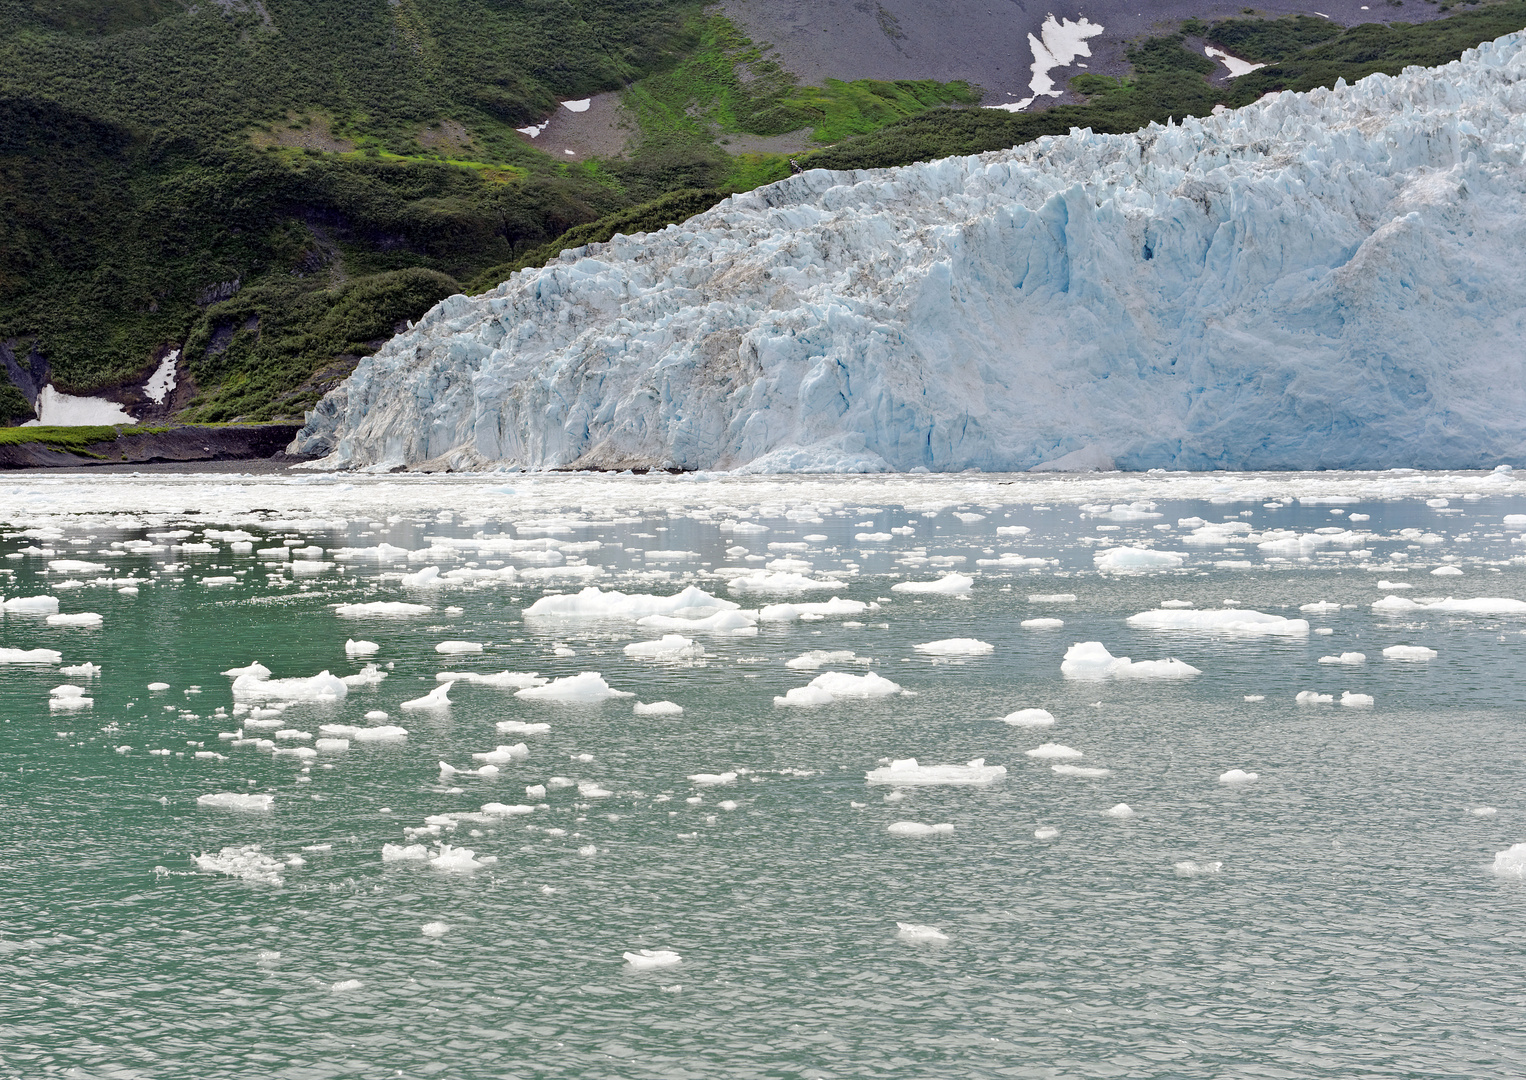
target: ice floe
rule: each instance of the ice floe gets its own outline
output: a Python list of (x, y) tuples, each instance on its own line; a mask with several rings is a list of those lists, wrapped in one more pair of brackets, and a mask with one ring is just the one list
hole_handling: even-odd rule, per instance
[(1254, 782), (1259, 778), (1259, 774), (1245, 771), (1237, 768), (1221, 774), (1218, 778), (1219, 784), (1232, 785), (1239, 785)]
[(673, 702), (664, 700), (648, 703), (636, 702), (633, 706), (633, 714), (637, 716), (662, 716), (679, 715), (683, 713), (683, 707)]
[(901, 581), (891, 586), (891, 591), (912, 594), (961, 596), (969, 593), (974, 583), (974, 578), (956, 573), (950, 573), (938, 579), (929, 581)]
[(445, 682), (438, 685), (426, 695), (400, 703), (399, 708), (410, 711), (444, 709), (450, 707), (452, 703), (448, 695), (454, 683), (450, 682)]
[(1138, 573), (1161, 569), (1171, 569), (1181, 567), (1185, 561), (1185, 557), (1176, 553), (1136, 547), (1116, 547), (1095, 552), (1092, 558), (1098, 571), (1113, 573)]
[(940, 657), (955, 656), (974, 656), (988, 654), (994, 652), (994, 645), (972, 638), (952, 638), (912, 645), (914, 650), (928, 655)]
[(635, 658), (662, 661), (686, 661), (704, 657), (704, 648), (691, 639), (678, 634), (668, 634), (657, 640), (635, 642), (625, 645), (623, 651), (625, 655)]
[(920, 837), (953, 835), (955, 828), (952, 823), (941, 823), (932, 825), (908, 821), (898, 821), (887, 826), (887, 831), (890, 835), (900, 837)]
[(1129, 616), (1125, 623), (1133, 628), (1227, 633), (1241, 635), (1306, 636), (1310, 629), (1308, 621), (1237, 608), (1206, 610), (1173, 608), (1167, 609), (1161, 608)]
[(937, 928), (929, 925), (897, 922), (897, 937), (905, 941), (939, 943), (944, 943), (950, 940), (949, 936)]
[(196, 799), (198, 806), (245, 811), (268, 811), (272, 809), (276, 796), (269, 794), (255, 794), (222, 792), (201, 795)]
[(1039, 759), (1078, 759), (1084, 756), (1082, 752), (1066, 745), (1050, 742), (1024, 752), (1026, 756)]
[(559, 678), (545, 685), (524, 688), (516, 691), (515, 696), (525, 700), (570, 703), (595, 703), (617, 698), (635, 697), (634, 693), (616, 690), (610, 687), (598, 672), (583, 672), (577, 675)]
[(1007, 770), (1001, 765), (986, 765), (983, 758), (973, 759), (964, 765), (920, 765), (916, 758), (894, 759), (889, 765), (865, 773), (867, 783), (900, 787), (923, 786), (987, 786), (1005, 778)]
[(839, 700), (883, 698), (903, 692), (899, 685), (871, 671), (861, 676), (836, 672), (826, 672), (812, 680), (807, 686), (793, 688), (783, 696), (774, 696), (775, 705), (808, 706), (829, 704)]
[(1114, 657), (1101, 642), (1085, 642), (1072, 645), (1067, 651), (1061, 665), (1061, 672), (1066, 678), (1085, 679), (1124, 678), (1129, 679), (1181, 679), (1201, 674), (1201, 670), (1175, 658), (1136, 662), (1127, 657)]
[(1517, 843), (1506, 850), (1496, 853), (1492, 866), (1493, 873), (1499, 876), (1521, 879), (1526, 879), (1526, 843)]
[(1003, 722), (1014, 727), (1035, 728), (1049, 727), (1054, 725), (1056, 721), (1054, 716), (1046, 710), (1039, 708), (1026, 708), (1014, 711), (1003, 718)]
[(192, 862), (203, 872), (220, 874), (262, 884), (282, 885), (287, 864), (263, 853), (259, 845), (226, 846), (214, 854), (203, 853), (193, 856)]
[(663, 949), (654, 950), (642, 949), (631, 952), (624, 952), (622, 956), (627, 966), (634, 970), (650, 970), (675, 966), (681, 964), (681, 955), (675, 951)]
[(1383, 648), (1382, 655), (1387, 659), (1406, 661), (1426, 661), (1436, 658), (1439, 653), (1435, 650), (1424, 646), (1402, 645), (1396, 645)]

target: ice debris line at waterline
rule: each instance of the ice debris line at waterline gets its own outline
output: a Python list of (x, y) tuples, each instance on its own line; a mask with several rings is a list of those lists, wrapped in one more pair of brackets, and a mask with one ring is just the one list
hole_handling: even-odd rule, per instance
[(1002, 152), (873, 172), (811, 172), (729, 199), (682, 226), (571, 251), (476, 298), (452, 296), (370, 358), (320, 404), (292, 446), (333, 466), (533, 467), (735, 469), (766, 472), (1066, 468), (1469, 468), (1518, 459), (1526, 445), (1526, 276), (1519, 272), (1526, 241), (1526, 34), (1510, 34), (1443, 67), (1265, 99), (1243, 109), (1126, 136), (1075, 132)]

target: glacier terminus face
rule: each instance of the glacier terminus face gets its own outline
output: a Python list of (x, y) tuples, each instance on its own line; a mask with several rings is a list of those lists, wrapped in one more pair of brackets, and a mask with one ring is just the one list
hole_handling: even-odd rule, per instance
[(1237, 111), (1119, 136), (1078, 131), (1000, 152), (871, 172), (812, 171), (729, 199), (681, 226), (573, 250), (478, 297), (452, 296), (366, 360), (310, 414), (292, 449), (322, 456), (322, 467), (679, 469), (775, 472), (1071, 468), (1176, 469), (1481, 468), (1526, 457), (1526, 164), (1526, 33), (1471, 49), (1456, 63), (1299, 95), (1284, 92)]

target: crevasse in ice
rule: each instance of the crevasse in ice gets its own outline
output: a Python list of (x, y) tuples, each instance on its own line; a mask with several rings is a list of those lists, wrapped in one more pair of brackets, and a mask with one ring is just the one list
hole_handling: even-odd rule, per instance
[(324, 466), (490, 466), (838, 471), (1144, 467), (1207, 469), (1490, 466), (1526, 450), (1526, 277), (1517, 272), (1526, 237), (1526, 33), (1470, 49), (1457, 63), (1302, 94), (1282, 93), (1236, 111), (1120, 136), (1077, 131), (1005, 151), (872, 172), (812, 171), (730, 199), (681, 226), (573, 250), (478, 297), (452, 296), (360, 365), (310, 416), (293, 449), (326, 455)]

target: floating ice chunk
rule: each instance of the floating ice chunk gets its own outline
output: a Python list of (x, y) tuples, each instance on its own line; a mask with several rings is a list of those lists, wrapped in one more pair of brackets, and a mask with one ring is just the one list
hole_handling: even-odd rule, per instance
[(1074, 603), (1077, 599), (1077, 595), (1070, 593), (1056, 593), (1054, 594), (1029, 594), (1027, 598), (1030, 603)]
[(874, 699), (886, 697), (902, 692), (899, 685), (871, 671), (861, 676), (835, 672), (826, 672), (812, 680), (807, 686), (793, 688), (783, 696), (774, 697), (774, 705), (802, 706), (828, 704), (845, 699)]
[(1360, 652), (1344, 652), (1338, 655), (1320, 657), (1318, 662), (1322, 664), (1354, 666), (1364, 664), (1366, 660), (1366, 655)]
[(320, 752), (329, 753), (347, 751), (350, 746), (350, 740), (345, 738), (318, 738), (315, 743), (315, 749)]
[(919, 837), (952, 835), (955, 830), (952, 823), (943, 823), (932, 825), (907, 821), (901, 821), (890, 824), (886, 829), (890, 835), (900, 837)]
[(385, 711), (379, 710), (369, 710), (364, 715), (364, 719), (374, 722), (387, 720), (390, 716)]
[(249, 675), (237, 676), (232, 685), (232, 693), (235, 701), (277, 700), (282, 701), (342, 701), (347, 696), (348, 688), (343, 680), (324, 670), (317, 675), (306, 678), (271, 679)]
[(428, 862), (431, 868), (449, 873), (469, 873), (496, 862), (496, 858), (486, 857), (478, 860), (473, 849), (441, 843), (437, 852), (428, 855)]
[(1377, 612), (1392, 613), (1404, 613), (1418, 611), (1432, 611), (1446, 613), (1487, 615), (1526, 614), (1526, 601), (1506, 598), (1488, 597), (1468, 599), (1456, 599), (1452, 598), (1412, 600), (1391, 595), (1372, 604), (1372, 609)]
[(1104, 816), (1108, 816), (1118, 819), (1128, 819), (1136, 816), (1134, 811), (1125, 803), (1118, 803), (1104, 812)]
[(1325, 613), (1339, 611), (1341, 606), (1338, 602), (1332, 602), (1321, 601), (1302, 605), (1298, 608), (1301, 612), (1312, 613)]
[(49, 561), (48, 566), (49, 570), (56, 573), (70, 574), (75, 573), (95, 573), (107, 570), (106, 564), (77, 560), (62, 559)]
[(1349, 707), (1371, 707), (1374, 703), (1374, 698), (1370, 695), (1343, 691), (1339, 704)]
[(92, 679), (101, 673), (101, 666), (88, 662), (82, 664), (60, 667), (60, 673), (71, 677), (82, 677), (86, 679)]
[(672, 616), (681, 613), (699, 618), (714, 612), (734, 610), (741, 606), (731, 601), (713, 596), (694, 586), (690, 586), (674, 596), (659, 596), (647, 594), (627, 594), (616, 591), (606, 592), (590, 585), (577, 594), (543, 596), (523, 611), (526, 618), (570, 618), (638, 620), (655, 615)]
[(47, 615), (45, 621), (47, 625), (58, 627), (71, 627), (88, 628), (102, 626), (103, 619), (100, 614), (91, 612), (82, 612), (80, 613), (60, 614), (56, 613)]
[(545, 734), (551, 730), (551, 725), (547, 723), (529, 723), (516, 720), (498, 721), (495, 728), (499, 734), (525, 734), (530, 735)]
[(503, 817), (529, 815), (534, 813), (534, 807), (529, 805), (509, 805), (499, 802), (490, 802), (482, 805), (481, 812), (490, 816)]
[(1436, 650), (1427, 647), (1408, 645), (1395, 645), (1384, 649), (1382, 655), (1388, 659), (1407, 661), (1427, 661), (1435, 658), (1438, 654)]
[(375, 685), (379, 684), (388, 677), (388, 672), (381, 670), (376, 663), (367, 663), (361, 671), (341, 677), (341, 681), (348, 687)]
[(1056, 618), (1034, 618), (1020, 621), (1020, 627), (1030, 629), (1059, 629), (1065, 625), (1063, 620)]
[(1043, 840), (1053, 839), (1059, 835), (1059, 830), (1051, 826), (1042, 826), (1035, 830), (1033, 835), (1036, 839)]
[(273, 757), (292, 757), (304, 760), (316, 757), (316, 750), (308, 747), (283, 748), (273, 748)]
[(428, 857), (428, 850), (424, 844), (397, 845), (388, 843), (383, 845), (381, 855), (383, 862), (415, 861), (426, 861)]
[(309, 740), (313, 737), (311, 733), (295, 729), (281, 729), (274, 732), (274, 738), (279, 739), (301, 741)]
[(1179, 609), (1155, 609), (1130, 616), (1125, 622), (1131, 627), (1149, 629), (1166, 629), (1226, 633), (1241, 635), (1301, 636), (1308, 635), (1310, 627), (1308, 621), (1237, 608), (1213, 610)]
[(474, 684), (518, 689), (546, 684), (550, 680), (533, 672), (518, 672), (506, 671), (490, 674), (482, 674), (454, 671), (443, 671), (436, 674), (436, 680), (442, 682), (462, 681)]
[(634, 970), (649, 970), (675, 966), (681, 963), (681, 955), (674, 951), (662, 949), (656, 950), (643, 949), (633, 952), (626, 952), (622, 954), (627, 966)]
[(829, 617), (858, 614), (879, 608), (878, 604), (834, 597), (827, 601), (817, 602), (787, 603), (766, 605), (758, 612), (757, 618), (766, 622), (782, 622), (793, 621), (806, 617)]
[(891, 586), (891, 591), (915, 594), (964, 595), (970, 592), (974, 582), (972, 577), (956, 573), (950, 573), (934, 581), (902, 581)]
[(516, 744), (506, 745), (500, 744), (492, 751), (484, 753), (474, 753), (470, 756), (475, 760), (494, 765), (504, 765), (516, 760), (528, 759), (529, 751), (527, 744), (521, 742)]
[(1179, 568), (1185, 561), (1185, 556), (1175, 553), (1137, 547), (1116, 547), (1093, 553), (1093, 561), (1099, 571), (1114, 573), (1136, 573), (1159, 569)]
[(66, 711), (93, 708), (94, 699), (86, 696), (83, 688), (70, 684), (66, 684), (50, 689), (49, 711)]
[(354, 991), (362, 988), (363, 984), (359, 979), (347, 979), (332, 983), (330, 988), (331, 992), (338, 993), (345, 993)]
[(1005, 778), (1007, 771), (1003, 766), (987, 766), (983, 758), (973, 759), (964, 765), (945, 765), (921, 766), (915, 758), (894, 759), (889, 765), (865, 773), (867, 783), (900, 787), (919, 786), (986, 786)]
[(450, 930), (450, 926), (446, 923), (442, 921), (433, 921), (425, 923), (421, 927), (421, 934), (426, 937), (436, 939), (443, 937)]
[(249, 811), (268, 811), (272, 809), (275, 796), (270, 794), (223, 793), (198, 795), (197, 804), (204, 807)]
[(195, 751), (193, 757), (197, 760), (211, 760), (220, 762), (224, 762), (228, 760), (226, 756), (220, 753), (209, 751)]
[(365, 640), (348, 639), (345, 644), (345, 652), (348, 657), (368, 656), (373, 655), (379, 651), (380, 647), (377, 643)]
[(679, 715), (683, 713), (683, 707), (673, 702), (667, 700), (648, 703), (636, 702), (633, 707), (633, 714), (637, 716), (658, 716)]
[(1329, 694), (1322, 694), (1315, 691), (1303, 691), (1298, 693), (1295, 699), (1296, 703), (1301, 705), (1310, 704), (1329, 704), (1333, 703), (1333, 696)]
[(146, 687), (149, 691), (156, 692), (169, 689), (170, 684), (163, 682), (150, 682)]
[(439, 685), (429, 693), (422, 697), (403, 702), (398, 707), (403, 710), (420, 710), (448, 708), (452, 704), (448, 696), (450, 690), (454, 683), (448, 682)]
[(240, 676), (251, 676), (258, 679), (267, 679), (271, 674), (271, 669), (258, 662), (254, 662), (244, 667), (228, 669), (222, 672), (223, 675), (236, 678)]
[(441, 572), (439, 566), (429, 566), (412, 573), (403, 574), (399, 582), (405, 587), (423, 588), (434, 587), (439, 587), (445, 584), (440, 578)]
[(372, 728), (357, 728), (350, 737), (358, 743), (393, 742), (405, 740), (408, 734), (407, 730), (401, 727), (389, 725), (385, 725)]
[(1019, 536), (1028, 535), (1031, 531), (1030, 527), (1022, 526), (998, 526), (996, 531), (998, 536)]
[(192, 860), (200, 871), (220, 874), (262, 884), (281, 885), (285, 882), (282, 875), (286, 865), (262, 852), (259, 845), (226, 846), (215, 854), (201, 854), (194, 856)]
[(1193, 877), (1220, 873), (1223, 865), (1222, 861), (1197, 862), (1190, 859), (1173, 864), (1173, 869), (1178, 876), (1187, 877)]
[(1029, 708), (1014, 711), (1003, 718), (1003, 722), (1016, 727), (1037, 728), (1054, 726), (1055, 718), (1048, 710), (1036, 708)]
[(902, 940), (908, 941), (938, 943), (948, 942), (951, 938), (936, 927), (920, 924), (897, 922), (897, 937)]
[(342, 617), (398, 617), (431, 613), (433, 609), (426, 605), (401, 602), (376, 601), (367, 603), (348, 603), (340, 604), (335, 607), (335, 614)]
[(637, 620), (637, 625), (657, 629), (672, 629), (692, 632), (701, 631), (720, 633), (738, 636), (751, 636), (757, 633), (757, 616), (755, 612), (739, 610), (717, 611), (707, 617), (694, 619), (660, 615), (647, 616)]
[(482, 643), (458, 640), (449, 640), (436, 643), (435, 648), (436, 653), (451, 655), (483, 652), (484, 647)]
[(49, 595), (38, 595), (29, 597), (15, 597), (4, 601), (0, 606), (5, 612), (13, 614), (40, 614), (44, 615), (59, 612), (59, 602), (56, 597)]
[(855, 542), (866, 543), (883, 543), (891, 541), (893, 538), (892, 534), (884, 532), (859, 532), (854, 535)]
[(598, 850), (597, 845), (589, 844), (581, 846), (577, 849), (577, 853), (581, 856), (586, 857), (591, 857), (597, 855)]
[(525, 790), (527, 798), (542, 802), (546, 797), (547, 790), (545, 786), (537, 784), (526, 786)]
[(1189, 609), (1195, 606), (1193, 602), (1174, 599), (1169, 599), (1161, 602), (1158, 606), (1162, 609), (1174, 610), (1183, 609)]
[(1025, 752), (1026, 756), (1039, 759), (1077, 759), (1084, 756), (1083, 752), (1062, 744), (1048, 742)]
[(1238, 785), (1253, 782), (1259, 778), (1259, 774), (1249, 772), (1236, 768), (1221, 774), (1218, 778), (1219, 783), (1227, 785)]
[(1413, 584), (1408, 582), (1395, 582), (1384, 579), (1380, 579), (1376, 585), (1377, 588), (1390, 591), (1409, 590), (1413, 588)]
[(1491, 817), (1497, 814), (1496, 808), (1489, 806), (1474, 807), (1470, 812), (1473, 816), (1482, 817)]
[(1051, 765), (1051, 771), (1059, 775), (1072, 776), (1082, 778), (1099, 779), (1109, 777), (1112, 773), (1111, 769), (1086, 767), (1066, 764)]
[(702, 773), (689, 775), (687, 778), (693, 783), (700, 786), (716, 786), (734, 783), (738, 775), (734, 770), (716, 774)]
[(545, 685), (525, 688), (516, 691), (515, 696), (525, 700), (576, 703), (594, 703), (616, 698), (635, 697), (634, 693), (614, 690), (609, 686), (598, 672), (583, 672), (577, 675), (560, 678)]
[(1508, 849), (1497, 853), (1492, 866), (1493, 873), (1499, 876), (1526, 879), (1526, 843), (1517, 843)]
[(1460, 567), (1449, 565), (1443, 565), (1437, 567), (1429, 572), (1434, 576), (1462, 576), (1464, 572)]
[(860, 658), (852, 650), (811, 650), (785, 662), (785, 666), (797, 670), (816, 670), (824, 666), (851, 663), (870, 663), (869, 658)]
[(657, 640), (633, 642), (624, 646), (624, 654), (634, 658), (664, 661), (690, 660), (703, 657), (704, 649), (693, 640), (678, 634), (668, 634)]
[(1069, 648), (1061, 665), (1061, 672), (1065, 677), (1080, 679), (1126, 678), (1143, 679), (1175, 679), (1191, 677), (1202, 673), (1199, 669), (1174, 658), (1164, 660), (1135, 662), (1127, 657), (1113, 657), (1101, 642), (1076, 643)]
[(778, 593), (792, 594), (840, 587), (840, 583), (833, 579), (819, 580), (786, 570), (774, 570), (760, 569), (733, 576), (728, 582), (728, 589), (733, 592)]
[(586, 799), (605, 798), (613, 796), (613, 792), (603, 787), (597, 782), (578, 782), (577, 787), (579, 796)]
[(61, 652), (49, 649), (34, 649), (0, 648), (0, 664), (57, 664), (61, 662), (62, 656)]
[(933, 656), (967, 656), (984, 655), (994, 652), (994, 646), (981, 640), (970, 638), (952, 638), (912, 645), (914, 650)]
[(1246, 702), (1260, 702), (1265, 700), (1265, 695), (1244, 695), (1242, 699)]

